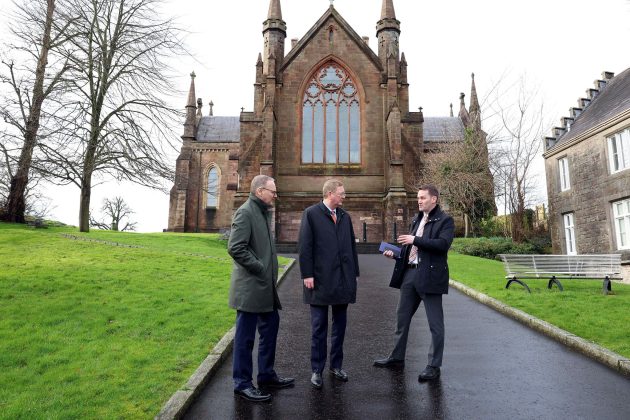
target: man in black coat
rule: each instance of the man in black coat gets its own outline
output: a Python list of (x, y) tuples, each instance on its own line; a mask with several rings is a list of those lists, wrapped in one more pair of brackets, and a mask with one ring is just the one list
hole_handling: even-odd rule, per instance
[[(442, 303), (442, 295), (448, 293), (449, 271), (447, 261), (447, 253), (454, 238), (454, 220), (438, 206), (439, 192), (434, 185), (425, 185), (420, 187), (417, 195), (419, 212), (412, 222), (409, 235), (398, 236), (398, 242), (403, 245), (400, 256), (397, 260), (389, 287), (400, 288), (400, 296), (397, 311), (397, 322), (394, 348), (389, 357), (373, 361), (376, 367), (403, 366), (404, 362), (408, 336), (411, 320), (421, 302), (423, 302), (432, 337), (431, 345), (428, 356), (428, 364), (418, 377), (420, 381), (435, 379), (440, 376), (444, 344), (444, 321)], [(393, 252), (389, 250), (383, 253), (388, 258), (393, 258)]]
[(347, 308), (349, 303), (355, 303), (359, 268), (355, 237), (350, 215), (341, 208), (346, 193), (343, 184), (337, 180), (327, 180), (323, 187), (323, 201), (306, 209), (303, 213), (299, 236), (299, 262), (304, 285), (304, 303), (309, 304), (311, 312), (312, 335), (311, 348), (312, 386), (318, 389), (322, 388), (322, 372), (327, 361), (328, 306), (332, 307), (332, 322), (330, 360), (329, 368), (333, 377), (342, 381), (348, 381), (348, 374), (342, 369), (343, 355), (343, 347), (347, 318)]

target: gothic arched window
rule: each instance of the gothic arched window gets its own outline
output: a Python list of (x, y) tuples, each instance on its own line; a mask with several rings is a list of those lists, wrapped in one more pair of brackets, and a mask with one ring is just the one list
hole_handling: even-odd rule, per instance
[(356, 84), (345, 71), (336, 63), (331, 61), (322, 66), (314, 75), (308, 84), (303, 97), (302, 110), (302, 163), (360, 163), (360, 103)]
[(207, 197), (206, 202), (206, 207), (217, 207), (219, 195), (219, 174), (217, 168), (213, 166), (208, 172), (206, 194)]

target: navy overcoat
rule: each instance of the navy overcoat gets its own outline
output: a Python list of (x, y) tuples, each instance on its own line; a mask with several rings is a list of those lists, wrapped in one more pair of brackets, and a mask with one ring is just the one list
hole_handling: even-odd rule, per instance
[(355, 303), (359, 270), (355, 236), (350, 215), (341, 208), (336, 208), (337, 218), (336, 225), (326, 206), (321, 202), (304, 210), (302, 217), (299, 236), (299, 259), (302, 279), (314, 277), (314, 289), (307, 289), (304, 285), (303, 295), (304, 303), (316, 305), (329, 305)]

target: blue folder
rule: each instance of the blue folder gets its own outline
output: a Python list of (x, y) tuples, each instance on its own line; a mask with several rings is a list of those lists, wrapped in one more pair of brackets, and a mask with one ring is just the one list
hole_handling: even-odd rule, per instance
[(389, 250), (393, 251), (395, 259), (396, 258), (400, 258), (401, 248), (383, 241), (380, 245), (379, 250), (382, 254), (383, 253), (388, 250)]

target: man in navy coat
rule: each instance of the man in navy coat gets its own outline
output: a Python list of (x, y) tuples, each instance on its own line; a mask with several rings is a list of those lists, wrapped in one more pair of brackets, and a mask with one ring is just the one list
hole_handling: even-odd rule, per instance
[[(409, 234), (398, 236), (398, 243), (402, 244), (401, 254), (396, 263), (389, 286), (400, 289), (394, 349), (388, 357), (373, 361), (376, 367), (391, 367), (404, 365), (407, 342), (411, 320), (421, 302), (423, 302), (432, 337), (431, 345), (428, 356), (428, 364), (418, 377), (420, 381), (430, 380), (439, 378), (444, 346), (444, 321), (442, 303), (442, 295), (448, 293), (449, 271), (447, 261), (447, 253), (454, 238), (454, 222), (451, 216), (445, 213), (438, 204), (439, 192), (434, 185), (425, 185), (420, 187), (417, 195), (419, 212), (412, 222)], [(388, 258), (393, 258), (393, 252), (390, 250), (383, 253)]]
[(343, 381), (348, 381), (348, 374), (342, 369), (343, 357), (343, 347), (347, 318), (347, 308), (349, 303), (355, 303), (359, 268), (355, 237), (350, 215), (341, 208), (345, 194), (343, 183), (337, 180), (327, 180), (323, 187), (323, 201), (306, 209), (303, 213), (299, 236), (299, 258), (303, 287), (304, 303), (310, 304), (312, 330), (311, 353), (311, 364), (312, 370), (311, 383), (317, 390), (323, 387), (322, 374), (327, 358), (328, 306), (332, 308), (332, 325), (329, 369), (333, 378)]

